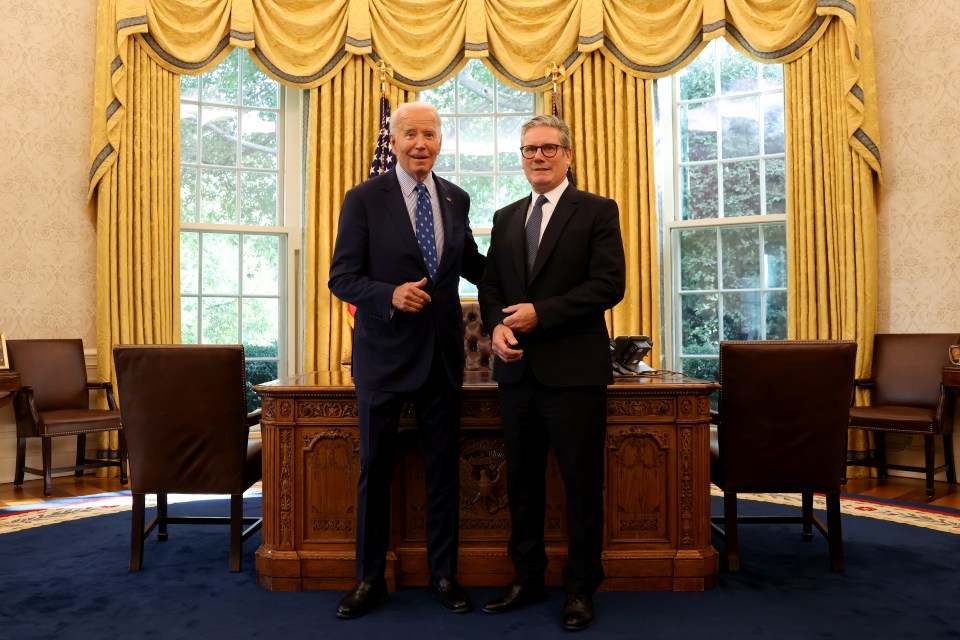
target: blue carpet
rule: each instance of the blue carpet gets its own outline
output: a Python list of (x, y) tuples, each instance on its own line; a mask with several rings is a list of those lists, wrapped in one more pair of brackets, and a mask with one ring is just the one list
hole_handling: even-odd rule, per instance
[[(33, 639), (140, 638), (273, 638), (319, 640), (345, 638), (412, 640), (439, 638), (490, 640), (494, 638), (571, 638), (558, 625), (563, 591), (551, 588), (549, 601), (509, 614), (490, 616), (477, 610), (464, 616), (445, 613), (420, 589), (405, 589), (391, 595), (387, 603), (365, 618), (342, 622), (333, 616), (340, 592), (269, 592), (255, 585), (254, 554), (260, 543), (259, 533), (244, 545), (244, 572), (229, 574), (227, 528), (172, 526), (170, 540), (160, 544), (154, 535), (146, 542), (143, 572), (128, 573), (130, 513), (124, 512), (0, 535), (0, 632), (4, 638)], [(839, 575), (830, 572), (825, 539), (817, 535), (812, 543), (801, 542), (798, 526), (754, 525), (741, 527), (742, 573), (721, 573), (719, 586), (702, 593), (599, 593), (595, 598), (598, 622), (577, 637), (647, 639), (676, 638), (882, 638), (960, 638), (960, 620), (956, 613), (960, 582), (960, 536), (867, 518), (843, 516), (847, 572)], [(171, 513), (228, 512), (228, 501), (173, 505)], [(787, 507), (741, 501), (742, 513), (782, 511)], [(496, 594), (497, 588), (470, 588), (475, 606)], [(247, 498), (247, 512), (259, 512), (259, 498)]]

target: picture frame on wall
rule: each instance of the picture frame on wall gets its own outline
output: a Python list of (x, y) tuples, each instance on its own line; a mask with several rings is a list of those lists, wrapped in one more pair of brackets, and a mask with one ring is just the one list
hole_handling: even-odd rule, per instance
[(9, 370), (9, 361), (7, 351), (6, 340), (4, 332), (0, 332), (0, 370)]

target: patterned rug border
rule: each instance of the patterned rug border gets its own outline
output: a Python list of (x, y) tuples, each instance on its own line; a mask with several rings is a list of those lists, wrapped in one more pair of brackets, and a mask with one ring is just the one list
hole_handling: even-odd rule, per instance
[[(0, 509), (0, 535), (42, 526), (62, 523), (72, 520), (128, 511), (132, 508), (129, 489), (121, 492), (99, 494), (75, 498), (69, 498)], [(942, 532), (960, 535), (960, 510), (899, 503), (844, 494), (841, 498), (841, 510), (843, 514), (863, 517), (926, 528)], [(800, 507), (800, 494), (740, 494), (740, 498), (754, 501)], [(171, 495), (168, 501), (172, 504), (200, 500), (228, 499), (222, 495)], [(825, 502), (822, 494), (814, 497), (814, 508), (821, 510), (825, 509)], [(261, 496), (261, 487), (259, 483), (246, 492), (247, 497)], [(711, 495), (722, 496), (722, 491), (711, 485)], [(155, 497), (148, 495), (147, 506), (155, 506)]]

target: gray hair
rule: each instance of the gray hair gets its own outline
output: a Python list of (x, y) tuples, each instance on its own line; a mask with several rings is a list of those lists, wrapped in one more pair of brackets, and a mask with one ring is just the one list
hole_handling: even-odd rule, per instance
[(396, 136), (399, 130), (399, 122), (408, 110), (415, 108), (427, 109), (432, 112), (436, 120), (437, 128), (438, 133), (442, 133), (442, 128), (441, 119), (438, 111), (434, 105), (426, 102), (419, 101), (415, 102), (403, 103), (396, 108), (392, 114), (390, 120), (390, 134)]
[(571, 136), (569, 127), (563, 120), (556, 116), (547, 114), (535, 116), (523, 124), (521, 130), (521, 141), (528, 130), (535, 127), (546, 126), (558, 130), (560, 137), (561, 146), (567, 149), (571, 149)]

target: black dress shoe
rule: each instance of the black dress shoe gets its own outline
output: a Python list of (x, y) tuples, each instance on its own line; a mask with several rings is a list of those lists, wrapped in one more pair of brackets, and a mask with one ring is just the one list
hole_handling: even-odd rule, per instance
[(468, 594), (464, 588), (453, 578), (442, 578), (437, 580), (433, 580), (428, 589), (429, 594), (440, 603), (445, 610), (455, 613), (465, 613), (472, 610), (472, 604)]
[(363, 581), (358, 582), (350, 592), (339, 602), (336, 613), (337, 617), (343, 619), (351, 619), (360, 617), (368, 613), (378, 605), (384, 602), (388, 596), (386, 581), (382, 578), (371, 582)]
[(481, 609), (486, 613), (495, 614), (508, 612), (516, 610), (528, 604), (545, 601), (547, 597), (545, 586), (541, 583), (529, 583), (513, 582), (507, 586), (501, 594), (496, 598), (487, 602)]
[(574, 594), (568, 593), (563, 610), (563, 626), (565, 630), (572, 631), (577, 631), (585, 629), (593, 623), (594, 619), (594, 608), (591, 596), (583, 594)]

